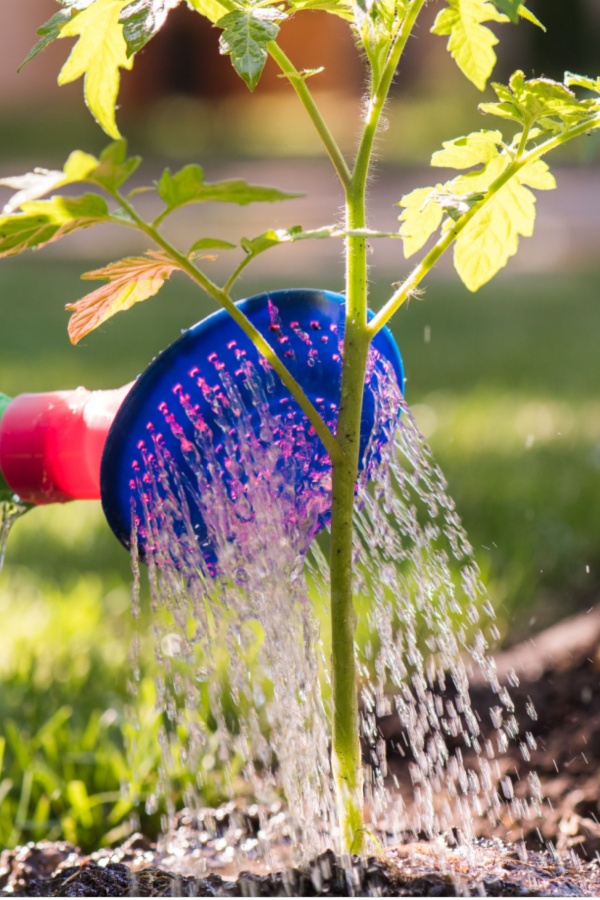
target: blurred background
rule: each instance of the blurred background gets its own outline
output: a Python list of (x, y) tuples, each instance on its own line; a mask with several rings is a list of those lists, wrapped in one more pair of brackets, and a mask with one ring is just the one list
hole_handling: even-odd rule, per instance
[[(408, 372), (407, 398), (446, 476), (495, 606), (505, 645), (596, 603), (600, 573), (600, 316), (597, 300), (600, 271), (600, 143), (597, 135), (579, 141), (553, 160), (559, 190), (539, 194), (536, 232), (496, 280), (474, 296), (463, 288), (446, 260), (427, 285), (425, 295), (400, 313), (393, 325)], [(129, 600), (130, 560), (107, 527), (97, 503), (35, 509), (13, 527), (0, 580), (0, 750), (6, 748), (0, 779), (0, 846), (49, 835), (92, 845), (128, 834), (141, 814), (146, 830), (158, 827), (153, 802), (146, 811), (121, 787), (132, 784), (140, 798), (153, 795), (158, 748), (151, 738), (144, 743), (127, 718), (130, 645), (134, 629)], [(189, 207), (172, 218), (171, 236), (185, 245), (206, 234), (235, 240), (273, 227), (316, 226), (339, 221), (342, 195), (290, 87), (269, 66), (252, 98), (218, 49), (218, 32), (181, 4), (170, 14), (167, 26), (138, 57), (133, 72), (123, 74), (118, 121), (132, 151), (146, 158), (135, 180), (146, 185), (165, 167), (201, 162), (209, 180), (232, 176), (306, 193), (303, 198), (269, 207)], [(112, 320), (74, 348), (67, 341), (65, 304), (83, 295), (79, 274), (146, 247), (127, 235), (99, 229), (76, 235), (33, 255), (0, 263), (0, 390), (8, 394), (74, 387), (110, 388), (131, 380), (180, 330), (212, 310), (210, 302), (176, 275), (157, 297)], [(0, 176), (22, 174), (34, 166), (61, 167), (72, 148), (97, 152), (108, 142), (84, 107), (81, 82), (58, 89), (56, 79), (71, 42), (58, 41), (18, 74), (17, 68), (35, 42), (37, 28), (58, 9), (54, 0), (2, 0), (0, 19)], [(445, 52), (445, 40), (427, 33), (440, 4), (430, 3), (402, 64), (387, 112), (388, 127), (378, 147), (379, 164), (371, 187), (372, 225), (395, 230), (400, 196), (441, 176), (427, 171), (429, 157), (442, 141), (487, 125), (476, 104), (493, 96), (469, 86)], [(530, 25), (499, 26), (497, 80), (505, 80), (517, 66), (529, 75), (561, 77), (565, 69), (599, 76), (600, 6), (596, 0), (571, 0), (570, 4), (528, 3), (548, 27), (547, 35)], [(343, 149), (352, 154), (362, 101), (363, 69), (345, 24), (315, 11), (284, 26), (282, 43), (299, 68), (326, 67), (310, 81), (324, 114)], [(239, 297), (283, 286), (343, 287), (342, 247), (321, 241), (276, 249), (260, 258), (238, 286)], [(373, 247), (373, 304), (381, 303), (408, 268), (396, 241)], [(153, 735), (153, 687), (143, 682), (137, 707)], [(235, 265), (226, 253), (206, 266), (216, 279)]]

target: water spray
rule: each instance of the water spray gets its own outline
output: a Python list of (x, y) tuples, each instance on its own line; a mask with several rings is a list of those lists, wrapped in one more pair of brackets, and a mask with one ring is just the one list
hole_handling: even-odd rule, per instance
[[(214, 558), (201, 509), (196, 500), (198, 466), (208, 478), (221, 480), (225, 493), (243, 489), (244, 476), (236, 454), (240, 436), (222, 422), (224, 408), (236, 418), (236, 404), (254, 411), (238, 425), (257, 442), (275, 441), (290, 465), (299, 514), (306, 515), (319, 491), (323, 500), (314, 514), (314, 534), (328, 522), (330, 460), (308, 418), (250, 340), (225, 311), (218, 311), (189, 329), (153, 360), (136, 381), (117, 390), (99, 391), (76, 390), (20, 395), (12, 400), (0, 394), (0, 498), (16, 495), (24, 502), (36, 505), (80, 499), (101, 499), (108, 523), (123, 545), (130, 547), (133, 523), (138, 523), (137, 544), (144, 555), (144, 485), (158, 464), (168, 466), (169, 477), (162, 476), (160, 494), (186, 499), (190, 520), (181, 524), (182, 531), (190, 527), (208, 559)], [(272, 346), (333, 431), (338, 413), (343, 349), (345, 302), (340, 294), (310, 289), (291, 289), (259, 294), (236, 304)], [(377, 439), (372, 441), (377, 390), (374, 376), (367, 374), (361, 430), (361, 460), (369, 443), (377, 456)], [(374, 338), (372, 353), (390, 367), (402, 388), (404, 367), (395, 341), (387, 328)], [(266, 410), (275, 424), (270, 434), (260, 433)], [(211, 438), (210, 453), (200, 434)]]

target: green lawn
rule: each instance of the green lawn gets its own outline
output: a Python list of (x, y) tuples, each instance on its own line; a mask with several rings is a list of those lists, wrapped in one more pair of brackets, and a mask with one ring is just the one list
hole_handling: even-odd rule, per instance
[[(600, 563), (600, 504), (596, 502), (600, 477), (600, 401), (598, 273), (513, 280), (507, 276), (473, 297), (453, 281), (434, 280), (423, 301), (415, 301), (399, 317), (395, 327), (408, 372), (407, 397), (445, 472), (498, 611), (502, 630), (508, 640), (594, 602)], [(138, 704), (147, 726), (137, 739), (128, 712), (129, 651), (133, 628), (129, 607), (129, 559), (105, 524), (97, 503), (35, 509), (16, 524), (9, 540), (6, 567), (0, 579), (0, 733), (6, 741), (0, 779), (0, 846), (47, 835), (62, 835), (90, 846), (127, 832), (140, 814), (147, 831), (158, 828), (157, 816), (144, 814), (144, 800), (155, 790), (158, 753), (151, 684), (145, 682)], [(65, 303), (79, 296), (78, 274), (86, 264), (31, 257), (6, 261), (0, 268), (0, 389), (7, 394), (72, 387), (114, 387), (132, 379), (158, 350), (211, 308), (185, 281), (174, 278), (162, 295), (117, 318), (73, 349), (67, 341)], [(137, 743), (133, 765), (124, 745)], [(246, 293), (259, 290), (248, 282)]]

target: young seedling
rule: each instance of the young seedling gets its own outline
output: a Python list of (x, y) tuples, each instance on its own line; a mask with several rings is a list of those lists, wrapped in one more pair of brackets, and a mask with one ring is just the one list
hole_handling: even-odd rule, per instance
[[(167, 169), (149, 189), (162, 201), (162, 212), (149, 222), (137, 210), (135, 198), (140, 188), (127, 192), (126, 184), (140, 164), (140, 158), (128, 158), (115, 116), (121, 69), (132, 69), (136, 55), (164, 25), (170, 11), (184, 0), (58, 0), (59, 10), (39, 31), (40, 39), (27, 58), (28, 62), (55, 39), (76, 38), (58, 79), (61, 85), (83, 77), (86, 102), (101, 127), (114, 140), (98, 158), (79, 150), (71, 153), (62, 171), (41, 170), (0, 182), (16, 191), (0, 218), (0, 256), (10, 256), (48, 244), (78, 230), (106, 222), (142, 232), (153, 247), (143, 254), (114, 262), (82, 277), (106, 282), (74, 304), (68, 332), (74, 343), (112, 316), (156, 294), (174, 271), (182, 271), (227, 311), (253, 341), (304, 410), (329, 453), (333, 471), (331, 523), (331, 586), (333, 717), (333, 769), (344, 850), (359, 853), (364, 846), (363, 791), (354, 649), (355, 615), (353, 604), (352, 521), (359, 457), (361, 408), (370, 341), (414, 292), (442, 256), (453, 247), (455, 269), (468, 289), (474, 292), (497, 273), (517, 251), (519, 238), (532, 235), (535, 216), (535, 192), (556, 187), (544, 157), (570, 140), (600, 127), (600, 80), (566, 73), (563, 83), (543, 78), (527, 79), (521, 71), (514, 72), (507, 85), (492, 83), (497, 101), (480, 104), (480, 110), (500, 124), (447, 141), (432, 157), (431, 166), (458, 170), (454, 178), (415, 190), (400, 199), (400, 232), (384, 233), (367, 227), (367, 187), (383, 110), (403, 52), (427, 0), (187, 0), (187, 5), (216, 25), (221, 48), (251, 91), (256, 87), (268, 56), (274, 61), (313, 123), (345, 192), (345, 223), (307, 231), (298, 226), (229, 242), (195, 234), (186, 248), (177, 248), (162, 234), (162, 222), (184, 204), (211, 202), (241, 204), (281, 201), (294, 195), (239, 180), (208, 183), (199, 164), (188, 165), (174, 174)], [(311, 239), (343, 240), (346, 263), (346, 314), (341, 399), (336, 429), (330, 430), (274, 350), (237, 308), (232, 297), (238, 277), (257, 256), (282, 244)], [(276, 42), (291, 18), (318, 8), (345, 20), (366, 63), (368, 97), (353, 160), (346, 159), (321, 114), (310, 87), (310, 72), (297, 68)], [(518, 0), (443, 0), (431, 31), (447, 39), (447, 49), (467, 78), (483, 91), (494, 68), (497, 38), (487, 25), (526, 21), (539, 28), (541, 22)], [(380, 311), (368, 321), (367, 245), (370, 240), (401, 237), (406, 259), (422, 251), (417, 263), (398, 275), (401, 279)], [(223, 284), (216, 284), (202, 268), (201, 254), (237, 247), (244, 255)], [(86, 192), (74, 197), (52, 192), (76, 182), (86, 186)]]

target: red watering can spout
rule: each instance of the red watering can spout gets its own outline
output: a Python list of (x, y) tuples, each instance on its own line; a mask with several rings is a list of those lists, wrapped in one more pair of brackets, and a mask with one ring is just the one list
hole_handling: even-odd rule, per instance
[(119, 407), (133, 385), (129, 384), (117, 390), (89, 391), (81, 387), (74, 390), (23, 394), (11, 399), (0, 414), (0, 474), (13, 492), (27, 503), (43, 504), (81, 499), (100, 499), (100, 464), (108, 432)]

